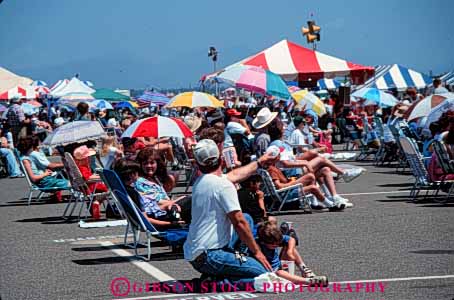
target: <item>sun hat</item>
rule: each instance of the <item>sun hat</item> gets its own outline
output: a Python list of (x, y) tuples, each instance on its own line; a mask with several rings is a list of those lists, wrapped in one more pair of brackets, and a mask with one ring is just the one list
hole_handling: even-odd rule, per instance
[(239, 112), (235, 109), (228, 109), (226, 112), (227, 115), (230, 116), (241, 116), (241, 112)]
[(74, 150), (74, 155), (73, 155), (75, 159), (80, 160), (84, 159), (90, 156), (92, 156), (96, 154), (96, 151), (87, 147), (87, 146), (84, 145), (79, 147)]
[(207, 114), (207, 120), (209, 124), (211, 124), (216, 121), (219, 120), (220, 120), (224, 117), (220, 111), (217, 110), (210, 114)]
[(257, 113), (257, 117), (253, 120), (252, 124), (254, 128), (258, 129), (262, 128), (266, 126), (274, 120), (278, 113), (276, 112), (271, 112), (268, 107), (264, 107)]
[(59, 126), (63, 125), (65, 122), (65, 120), (61, 117), (59, 117), (54, 120), (54, 125), (58, 127)]
[(199, 165), (204, 166), (208, 166), (212, 165), (217, 162), (220, 156), (220, 153), (218, 147), (214, 141), (210, 139), (203, 139), (196, 144), (193, 150), (195, 160), (196, 160)]
[(199, 118), (195, 116), (185, 116), (184, 119), (184, 123), (188, 126), (192, 133), (198, 130), (202, 124), (202, 120)]

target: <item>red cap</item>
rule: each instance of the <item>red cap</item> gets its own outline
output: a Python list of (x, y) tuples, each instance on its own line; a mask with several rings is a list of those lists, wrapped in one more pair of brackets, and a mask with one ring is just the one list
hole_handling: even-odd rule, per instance
[(239, 112), (235, 109), (228, 109), (226, 112), (227, 115), (230, 116), (240, 116), (241, 114), (241, 112)]

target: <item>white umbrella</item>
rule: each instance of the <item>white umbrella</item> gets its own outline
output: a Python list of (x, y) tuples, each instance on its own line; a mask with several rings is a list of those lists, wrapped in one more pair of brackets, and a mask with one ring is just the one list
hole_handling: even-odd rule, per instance
[(448, 111), (454, 111), (454, 98), (452, 98), (446, 100), (432, 109), (428, 115), (427, 114), (427, 119), (425, 124), (425, 128), (429, 128), (430, 124), (439, 120), (442, 114)]
[(99, 122), (95, 121), (74, 121), (61, 126), (47, 136), (43, 143), (44, 145), (51, 146), (67, 145), (72, 143), (81, 142), (98, 139), (107, 136), (103, 128)]

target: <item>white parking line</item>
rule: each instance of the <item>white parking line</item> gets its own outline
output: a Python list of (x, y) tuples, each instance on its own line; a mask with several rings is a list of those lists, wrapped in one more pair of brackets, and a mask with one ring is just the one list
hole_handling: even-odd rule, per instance
[[(132, 265), (133, 264), (151, 276), (155, 279), (159, 281), (164, 281), (175, 280), (175, 279), (157, 268), (152, 265), (148, 262), (142, 261), (131, 260)], [(123, 249), (112, 249), (110, 250), (119, 256), (124, 257), (131, 257), (133, 254)], [(105, 241), (101, 242), (100, 241), (100, 245), (106, 247), (114, 246), (115, 244), (111, 242)]]
[(408, 193), (411, 191), (409, 190), (402, 190), (398, 191), (393, 191), (375, 192), (371, 192), (355, 193), (339, 194), (342, 196), (348, 196), (363, 195), (367, 195), (384, 194), (393, 194), (404, 193)]

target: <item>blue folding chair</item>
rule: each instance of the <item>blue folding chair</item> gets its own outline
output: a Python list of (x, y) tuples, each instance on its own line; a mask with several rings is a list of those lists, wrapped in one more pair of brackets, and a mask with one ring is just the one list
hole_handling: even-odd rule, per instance
[(126, 218), (128, 222), (125, 234), (124, 242), (126, 243), (128, 233), (130, 229), (132, 230), (134, 242), (133, 247), (137, 257), (143, 257), (138, 255), (138, 247), (140, 239), (140, 233), (144, 231), (147, 241), (147, 260), (150, 260), (151, 254), (151, 236), (167, 242), (171, 246), (181, 245), (186, 239), (188, 232), (188, 228), (175, 229), (171, 229), (161, 232), (156, 229), (143, 214), (129, 196), (123, 184), (117, 174), (111, 170), (104, 169), (101, 175), (103, 180), (107, 185), (116, 201), (120, 204), (123, 211), (123, 214)]

